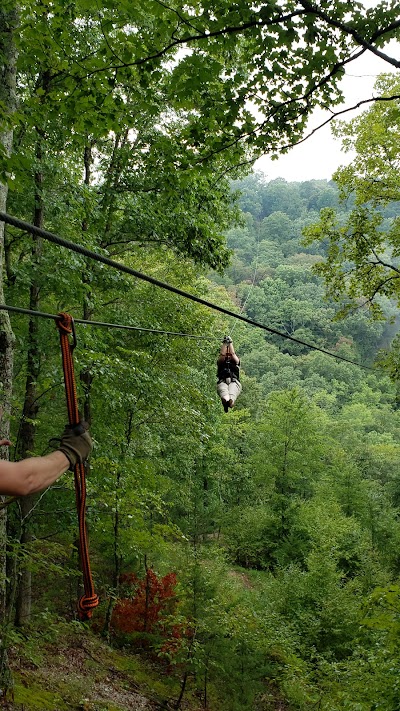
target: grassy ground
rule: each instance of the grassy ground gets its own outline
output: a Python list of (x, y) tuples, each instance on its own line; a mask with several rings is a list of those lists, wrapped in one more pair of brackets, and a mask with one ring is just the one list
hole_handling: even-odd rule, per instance
[[(93, 635), (89, 628), (79, 625), (53, 622), (47, 630), (36, 631), (15, 640), (10, 651), (10, 661), (14, 682), (14, 689), (8, 700), (8, 709), (18, 711), (63, 711), (68, 710), (95, 711), (157, 711), (161, 709), (174, 709), (180, 692), (180, 679), (167, 674), (159, 667), (133, 653), (112, 648)], [(199, 703), (190, 693), (180, 709), (198, 710)]]
[[(46, 612), (42, 614), (37, 626), (13, 632), (9, 644), (9, 657), (14, 686), (6, 698), (0, 694), (0, 707), (10, 711), (177, 711), (182, 683), (180, 670), (176, 668), (172, 674), (161, 664), (132, 648), (121, 649), (110, 646), (87, 625), (76, 621), (67, 622)], [(203, 691), (197, 688), (193, 679), (189, 677), (179, 711), (242, 711), (244, 707), (240, 698), (231, 699), (223, 683), (210, 679), (207, 688), (207, 709), (204, 704)], [(254, 711), (290, 711), (290, 707), (273, 684), (266, 681), (263, 691), (254, 702)], [(245, 587), (252, 587), (254, 582), (249, 576), (237, 571), (232, 571), (232, 576), (237, 577)]]

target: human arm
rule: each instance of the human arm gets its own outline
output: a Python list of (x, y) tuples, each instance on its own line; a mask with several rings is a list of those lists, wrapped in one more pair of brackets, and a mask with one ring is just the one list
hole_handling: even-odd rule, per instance
[(59, 440), (54, 440), (59, 443), (56, 451), (41, 457), (32, 457), (16, 462), (0, 461), (0, 494), (19, 496), (36, 493), (46, 488), (56, 481), (68, 468), (74, 469), (76, 462), (84, 462), (92, 450), (92, 442), (86, 423), (81, 422), (76, 425), (67, 425)]
[(18, 462), (0, 461), (0, 494), (5, 495), (23, 496), (36, 493), (46, 488), (56, 481), (70, 466), (69, 458), (60, 450), (55, 451), (42, 457), (34, 457), (25, 459)]
[(218, 362), (221, 362), (225, 360), (228, 355), (234, 363), (239, 364), (240, 360), (236, 354), (234, 348), (232, 339), (229, 337), (225, 337), (221, 345), (220, 353), (218, 358)]

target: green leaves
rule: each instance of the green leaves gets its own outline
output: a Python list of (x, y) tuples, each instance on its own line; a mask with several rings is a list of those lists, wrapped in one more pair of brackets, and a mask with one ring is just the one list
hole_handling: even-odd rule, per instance
[[(336, 300), (344, 303), (343, 314), (363, 301), (375, 318), (383, 318), (382, 297), (393, 299), (398, 303), (400, 298), (399, 279), (400, 273), (397, 262), (399, 251), (399, 226), (395, 205), (400, 196), (397, 166), (399, 159), (398, 149), (399, 117), (397, 100), (389, 100), (375, 105), (349, 124), (336, 127), (336, 134), (343, 138), (346, 148), (356, 150), (356, 157), (348, 167), (338, 170), (335, 176), (343, 200), (351, 197), (356, 205), (346, 220), (332, 210), (321, 211), (320, 221), (304, 230), (308, 245), (314, 240), (328, 241), (327, 258), (314, 268), (324, 277), (330, 295)], [(398, 91), (398, 81), (382, 76), (377, 82), (376, 88), (394, 97)]]
[[(38, 73), (45, 67), (51, 71), (50, 91), (57, 93), (67, 111), (69, 123), (99, 131), (102, 127), (117, 130), (117, 122), (107, 123), (108, 110), (104, 110), (109, 88), (121, 86), (121, 95), (134, 103), (136, 116), (146, 110), (154, 95), (166, 92), (168, 108), (179, 112), (188, 125), (199, 124), (203, 128), (200, 146), (203, 159), (211, 160), (216, 153), (238, 151), (238, 142), (242, 143), (250, 159), (260, 149), (277, 150), (299, 137), (312, 108), (322, 102), (332, 105), (342, 96), (338, 85), (340, 64), (357, 44), (351, 34), (355, 25), (361, 36), (372, 36), (376, 30), (381, 42), (384, 11), (378, 8), (368, 15), (353, 3), (351, 17), (345, 3), (336, 2), (332, 21), (328, 11), (313, 7), (295, 13), (290, 2), (279, 6), (274, 3), (265, 3), (256, 12), (245, 1), (233, 6), (226, 2), (175, 8), (152, 2), (136, 5), (110, 2), (99, 12), (92, 2), (86, 0), (69, 7), (65, 23), (65, 8), (55, 5), (50, 15), (46, 6), (37, 7), (23, 6), (23, 30), (20, 34), (20, 67), (23, 74), (32, 68)], [(84, 115), (95, 108), (86, 102), (94, 86), (103, 98), (97, 123)], [(255, 101), (260, 115), (246, 116), (246, 107)], [(335, 64), (338, 68), (327, 83), (325, 78)], [(234, 160), (243, 158), (242, 148)], [(118, 90), (112, 98), (117, 102)]]

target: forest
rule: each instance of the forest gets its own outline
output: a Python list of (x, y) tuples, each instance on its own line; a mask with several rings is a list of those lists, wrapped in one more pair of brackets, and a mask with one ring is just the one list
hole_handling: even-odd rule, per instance
[[(400, 64), (384, 50), (387, 42), (398, 37), (398, 7), (384, 0), (367, 12), (360, 3), (272, 2), (256, 8), (247, 2), (165, 3), (147, 0), (142, 3), (45, 2), (6, 0), (0, 9), (0, 372), (1, 438), (12, 440), (1, 456), (14, 462), (51, 453), (68, 419), (59, 336), (54, 316), (64, 311), (76, 318), (74, 358), (80, 414), (90, 427), (94, 450), (85, 465), (87, 480), (86, 514), (92, 575), (99, 604), (84, 621), (76, 609), (83, 590), (73, 472), (69, 471), (37, 495), (0, 498), (0, 704), (11, 710), (124, 711), (128, 709), (207, 711), (394, 711), (399, 708), (400, 517), (400, 352), (398, 308), (400, 292), (399, 80), (395, 74), (381, 74), (363, 112), (349, 121), (335, 121), (332, 131), (355, 157), (329, 180), (289, 182), (252, 171), (254, 160), (264, 152), (275, 155), (302, 140), (314, 107), (329, 104), (333, 117), (342, 97), (339, 78), (358, 52), (375, 52), (394, 69)], [(241, 359), (242, 394), (226, 414), (216, 393), (216, 362), (224, 335), (229, 334)], [(45, 229), (87, 250), (74, 252), (43, 238)], [(8, 214), (28, 223), (22, 230), (6, 219)], [(104, 260), (118, 262), (126, 271), (110, 268)]]

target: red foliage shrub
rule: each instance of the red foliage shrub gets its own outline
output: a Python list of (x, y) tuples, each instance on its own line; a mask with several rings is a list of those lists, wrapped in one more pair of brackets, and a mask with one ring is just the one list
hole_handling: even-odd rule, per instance
[(112, 627), (117, 631), (125, 633), (141, 632), (150, 633), (158, 632), (162, 637), (165, 632), (163, 621), (167, 615), (172, 615), (176, 607), (175, 589), (177, 582), (176, 573), (169, 573), (160, 579), (152, 569), (148, 569), (144, 578), (139, 580), (133, 572), (122, 575), (120, 581), (126, 590), (127, 596), (118, 600), (113, 610)]

